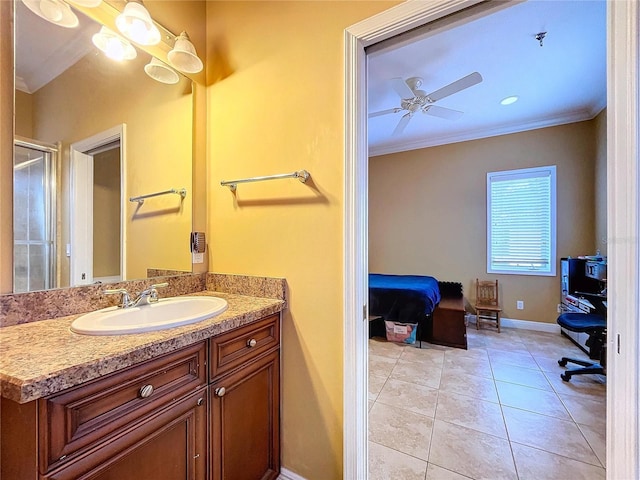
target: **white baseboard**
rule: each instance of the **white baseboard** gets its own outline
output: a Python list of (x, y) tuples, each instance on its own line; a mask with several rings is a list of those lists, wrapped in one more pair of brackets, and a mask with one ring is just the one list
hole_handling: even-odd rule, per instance
[[(560, 333), (560, 327), (557, 323), (555, 324), (534, 321), (513, 319), (501, 317), (500, 321), (501, 327), (513, 328), (518, 329), (540, 331), (550, 333)], [(468, 314), (467, 317), (469, 323), (476, 323), (476, 316)]]
[(278, 480), (306, 480), (305, 478), (285, 468), (281, 468), (281, 473), (279, 477), (278, 476)]

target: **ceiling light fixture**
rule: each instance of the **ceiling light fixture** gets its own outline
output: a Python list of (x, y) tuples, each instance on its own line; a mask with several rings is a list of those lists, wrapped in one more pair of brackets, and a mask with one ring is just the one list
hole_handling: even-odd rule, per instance
[(159, 30), (154, 23), (149, 13), (140, 0), (130, 0), (125, 6), (121, 14), (116, 17), (116, 26), (123, 35), (129, 39), (141, 45), (155, 45), (159, 43), (161, 39), (161, 35)]
[(67, 28), (73, 28), (79, 25), (79, 20), (68, 4), (61, 0), (22, 0), (25, 6), (35, 14), (51, 23)]
[(170, 67), (153, 56), (151, 60), (144, 68), (144, 70), (147, 75), (156, 81), (167, 84), (176, 84), (179, 80), (179, 75)]
[(92, 38), (92, 43), (110, 58), (117, 61), (130, 60), (136, 58), (137, 54), (136, 50), (130, 42), (106, 27), (103, 26), (98, 33), (94, 34)]
[(176, 39), (174, 48), (167, 54), (167, 57), (170, 65), (179, 70), (186, 73), (199, 73), (203, 68), (203, 64), (197, 55), (195, 47), (191, 42), (186, 32), (182, 32)]
[(506, 97), (500, 101), (500, 104), (503, 105), (510, 105), (518, 101), (519, 97), (514, 95), (515, 96), (510, 96)]

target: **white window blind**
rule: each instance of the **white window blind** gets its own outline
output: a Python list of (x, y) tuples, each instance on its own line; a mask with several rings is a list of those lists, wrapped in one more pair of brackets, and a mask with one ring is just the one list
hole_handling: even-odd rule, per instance
[(556, 253), (556, 170), (554, 166), (487, 173), (487, 273), (497, 273), (535, 275), (555, 275)]

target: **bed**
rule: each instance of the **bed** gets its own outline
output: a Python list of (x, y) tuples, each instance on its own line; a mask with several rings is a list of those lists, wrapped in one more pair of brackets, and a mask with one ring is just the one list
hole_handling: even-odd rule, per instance
[(392, 320), (397, 322), (418, 324), (418, 340), (427, 340), (429, 336), (428, 320), (441, 299), (438, 281), (431, 276), (378, 274), (372, 273), (369, 277), (369, 316), (378, 318), (370, 323), (370, 336), (384, 336), (384, 320)]

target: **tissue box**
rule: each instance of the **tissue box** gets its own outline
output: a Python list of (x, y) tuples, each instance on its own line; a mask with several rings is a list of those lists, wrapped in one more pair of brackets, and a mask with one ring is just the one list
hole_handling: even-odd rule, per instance
[(386, 340), (393, 342), (397, 342), (409, 344), (414, 344), (416, 340), (417, 324), (396, 322), (392, 321), (385, 321), (386, 335)]

